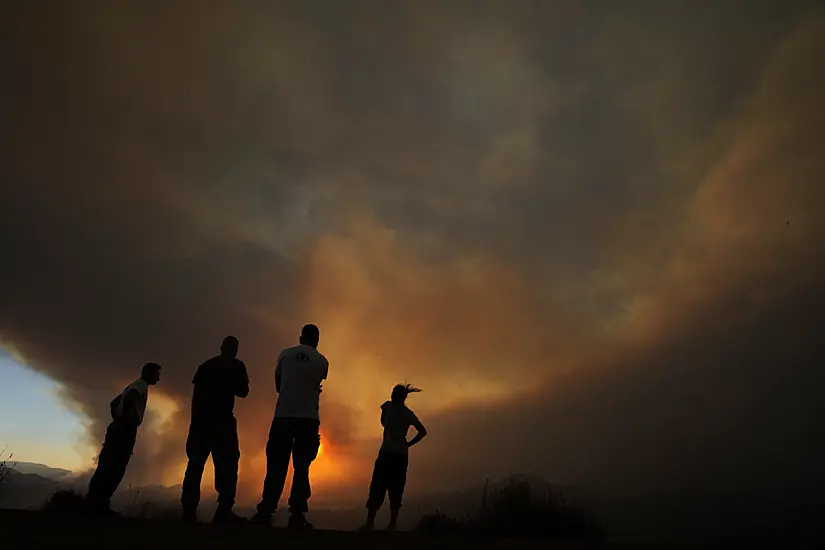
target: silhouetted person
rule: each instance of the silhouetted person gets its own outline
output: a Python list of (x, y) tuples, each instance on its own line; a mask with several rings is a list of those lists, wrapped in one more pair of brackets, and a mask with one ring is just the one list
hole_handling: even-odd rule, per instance
[(239, 523), (245, 520), (232, 512), (235, 502), (240, 454), (236, 419), (234, 415), (235, 397), (246, 398), (249, 392), (249, 380), (245, 364), (236, 358), (239, 346), (238, 339), (228, 335), (223, 341), (220, 354), (200, 365), (192, 381), (194, 387), (191, 408), (191, 420), (186, 446), (188, 461), (182, 488), (181, 502), (183, 509), (183, 521), (196, 523), (202, 476), (207, 459), (211, 452), (215, 474), (215, 487), (218, 494), (218, 505), (212, 523)]
[[(366, 505), (368, 512), (366, 523), (362, 529), (369, 531), (373, 529), (377, 512), (383, 504), (385, 495), (389, 495), (391, 516), (387, 530), (392, 531), (396, 529), (399, 511), (402, 505), (402, 499), (406, 481), (408, 462), (408, 449), (422, 440), (428, 433), (413, 411), (405, 405), (408, 394), (422, 391), (407, 384), (394, 386), (390, 400), (381, 405), (381, 423), (384, 428), (383, 441), (375, 464)], [(411, 426), (416, 428), (418, 434), (411, 440), (407, 441), (407, 433)]]
[(87, 511), (95, 513), (105, 513), (114, 514), (110, 507), (110, 500), (123, 478), (134, 449), (138, 429), (143, 420), (149, 392), (149, 386), (157, 384), (160, 378), (161, 367), (154, 363), (147, 363), (142, 367), (141, 377), (130, 384), (110, 404), (112, 421), (107, 428), (103, 445), (98, 458), (97, 468), (90, 481), (86, 497)]
[(308, 469), (317, 456), (320, 445), (319, 399), (322, 381), (327, 378), (329, 365), (327, 360), (317, 349), (319, 341), (319, 329), (313, 324), (303, 326), (298, 345), (284, 350), (280, 353), (275, 370), (275, 388), (279, 394), (266, 448), (267, 468), (261, 501), (258, 505), (254, 521), (269, 524), (277, 508), (284, 488), (291, 456), (293, 467), (292, 487), (289, 502), (290, 515), (288, 527), (292, 529), (311, 529), (312, 525), (305, 518), (311, 493)]

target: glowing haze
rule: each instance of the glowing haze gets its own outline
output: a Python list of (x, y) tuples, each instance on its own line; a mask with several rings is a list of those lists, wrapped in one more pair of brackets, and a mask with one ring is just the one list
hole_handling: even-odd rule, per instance
[(317, 322), (331, 371), (322, 398), (324, 449), (312, 472), (317, 492), (362, 498), (380, 433), (378, 407), (394, 383), (410, 380), (425, 389), (410, 400), (432, 435), (412, 454), (411, 491), (451, 488), (497, 475), (523, 471), (613, 494), (683, 488), (801, 487), (823, 480), (825, 402), (821, 399), (825, 305), (825, 15), (816, 1), (622, 2), (102, 2), (15, 2), (2, 35), (3, 86), (0, 95), (0, 337), (5, 350), (62, 385), (65, 404), (91, 419), (87, 436), (96, 443), (105, 427), (108, 400), (151, 359), (165, 367), (126, 482), (179, 483), (193, 371), (229, 333), (238, 336), (251, 379), (251, 396), (237, 404), (242, 449), (241, 492), (251, 498), (260, 491), (265, 439), (275, 400), (272, 371), (279, 348), (293, 343), (303, 322)]

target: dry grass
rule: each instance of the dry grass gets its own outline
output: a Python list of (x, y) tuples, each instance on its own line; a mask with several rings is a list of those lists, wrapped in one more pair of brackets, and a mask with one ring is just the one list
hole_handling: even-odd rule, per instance
[(7, 484), (13, 472), (14, 463), (12, 462), (13, 454), (8, 451), (8, 445), (0, 452), (0, 502), (1, 504), (6, 488)]
[(477, 534), (521, 538), (537, 538), (546, 540), (599, 542), (606, 540), (606, 527), (602, 521), (582, 506), (569, 502), (558, 493), (537, 491), (529, 482), (516, 480), (508, 483), (496, 490), (490, 491), (485, 487), (480, 505), (476, 511), (463, 517), (455, 517), (438, 512), (422, 516), (414, 530), (425, 533)]

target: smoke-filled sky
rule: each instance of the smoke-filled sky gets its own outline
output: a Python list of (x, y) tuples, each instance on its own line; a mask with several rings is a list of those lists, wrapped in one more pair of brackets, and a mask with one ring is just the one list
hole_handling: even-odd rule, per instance
[[(95, 446), (105, 427), (109, 402), (148, 360), (164, 365), (126, 482), (179, 483), (193, 372), (227, 334), (237, 334), (252, 383), (250, 397), (237, 403), (242, 451), (241, 493), (252, 498), (260, 492), (265, 439), (275, 400), (272, 369), (280, 348), (294, 343), (303, 322), (317, 322), (331, 367), (321, 406), (325, 451), (312, 468), (317, 491), (362, 498), (380, 435), (379, 406), (395, 382), (412, 381), (425, 390), (409, 400), (431, 433), (411, 454), (410, 491), (435, 491), (509, 473), (529, 473), (611, 495), (680, 489), (796, 489), (825, 482), (823, 327), (825, 318), (825, 12), (817, 1), (596, 1), (108, 2), (18, 2), (4, 18), (0, 52), (0, 340), (9, 355), (60, 384), (63, 404), (89, 423), (89, 442)], [(36, 414), (21, 404), (19, 416)]]

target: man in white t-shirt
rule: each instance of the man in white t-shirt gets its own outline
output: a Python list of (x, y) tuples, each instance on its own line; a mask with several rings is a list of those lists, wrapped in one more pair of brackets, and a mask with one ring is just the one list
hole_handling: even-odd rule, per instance
[(253, 522), (269, 524), (277, 508), (285, 484), (290, 458), (293, 464), (293, 477), (289, 503), (290, 515), (288, 527), (294, 529), (311, 529), (312, 525), (305, 518), (311, 493), (309, 478), (309, 467), (316, 457), (320, 446), (319, 420), (319, 402), (322, 382), (327, 378), (329, 365), (327, 359), (317, 349), (319, 341), (319, 328), (309, 323), (303, 327), (298, 345), (283, 350), (278, 358), (275, 370), (275, 384), (278, 398), (266, 448), (267, 470), (261, 501), (258, 506)]
[(99, 455), (96, 471), (90, 481), (86, 498), (88, 512), (114, 514), (110, 508), (110, 500), (123, 478), (134, 449), (138, 428), (142, 423), (148, 399), (149, 386), (157, 384), (160, 378), (161, 367), (154, 363), (147, 363), (142, 368), (141, 377), (130, 384), (110, 404), (112, 421), (107, 428), (103, 445)]

